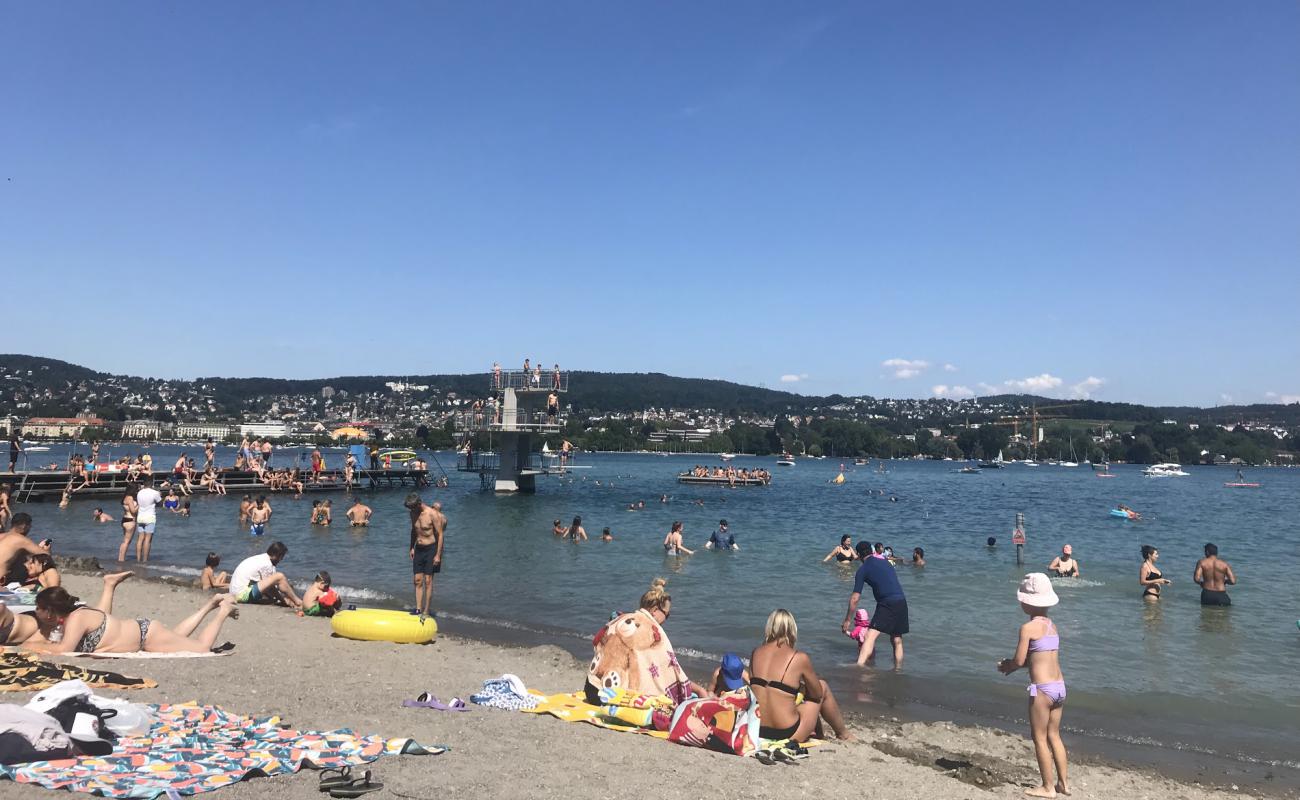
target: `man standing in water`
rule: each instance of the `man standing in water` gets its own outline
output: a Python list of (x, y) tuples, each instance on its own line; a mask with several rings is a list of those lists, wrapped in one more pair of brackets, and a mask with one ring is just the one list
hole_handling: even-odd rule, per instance
[(440, 572), (446, 520), (440, 510), (440, 503), (431, 506), (424, 504), (418, 493), (410, 493), (404, 504), (411, 516), (411, 528), (409, 556), (412, 562), (416, 604), (410, 613), (419, 615), (421, 622), (428, 616), (433, 586), (433, 576)]
[(363, 503), (360, 497), (354, 497), (352, 507), (345, 513), (352, 527), (367, 527), (372, 513), (372, 509)]
[(261, 536), (265, 534), (266, 525), (271, 517), (272, 513), (272, 509), (264, 495), (259, 495), (254, 503), (250, 508), (248, 514), (250, 522), (250, 534), (256, 536)]
[(900, 668), (903, 660), (903, 636), (910, 631), (907, 602), (894, 568), (883, 555), (875, 553), (871, 544), (864, 541), (855, 546), (862, 563), (857, 572), (854, 589), (849, 599), (847, 613), (842, 625), (843, 632), (848, 634), (854, 619), (864, 583), (871, 586), (876, 604), (875, 610), (871, 617), (871, 625), (861, 647), (857, 662), (859, 666), (874, 662), (874, 647), (877, 636), (883, 633), (889, 636), (893, 645), (895, 668)]
[(1218, 547), (1211, 542), (1204, 545), (1205, 557), (1198, 562), (1194, 572), (1194, 581), (1202, 588), (1200, 602), (1202, 606), (1231, 606), (1231, 600), (1226, 591), (1226, 585), (1236, 585), (1236, 578), (1229, 564), (1218, 557)]
[(152, 538), (154, 534), (157, 519), (156, 512), (157, 505), (162, 502), (162, 496), (153, 486), (152, 477), (145, 476), (142, 487), (136, 493), (138, 508), (136, 516), (136, 527), (140, 535), (136, 543), (136, 554), (138, 562), (147, 562), (150, 554)]

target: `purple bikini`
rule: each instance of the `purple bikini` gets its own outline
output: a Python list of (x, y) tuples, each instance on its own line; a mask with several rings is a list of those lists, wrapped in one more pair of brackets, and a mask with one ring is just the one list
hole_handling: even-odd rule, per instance
[[(1067, 694), (1064, 680), (1041, 683), (1031, 683), (1028, 687), (1029, 697), (1035, 697), (1041, 692), (1051, 700), (1053, 707), (1063, 705)], [(1054, 624), (1048, 619), (1052, 633), (1029, 641), (1028, 648), (1029, 653), (1039, 652), (1060, 651), (1060, 640)]]

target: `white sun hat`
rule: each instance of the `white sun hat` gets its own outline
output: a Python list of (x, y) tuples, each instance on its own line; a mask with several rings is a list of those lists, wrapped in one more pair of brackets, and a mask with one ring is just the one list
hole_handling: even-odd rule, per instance
[(1028, 573), (1021, 582), (1017, 594), (1018, 600), (1027, 605), (1040, 608), (1046, 608), (1054, 606), (1059, 603), (1059, 598), (1055, 592), (1050, 580), (1045, 573)]

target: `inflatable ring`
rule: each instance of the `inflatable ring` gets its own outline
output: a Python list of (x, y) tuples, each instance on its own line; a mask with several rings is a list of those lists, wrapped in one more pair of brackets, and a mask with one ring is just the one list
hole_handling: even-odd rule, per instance
[(369, 641), (385, 641), (399, 643), (427, 643), (433, 641), (437, 633), (437, 622), (429, 616), (421, 622), (419, 617), (403, 611), (371, 608), (340, 611), (332, 617), (331, 624), (334, 633), (345, 638)]

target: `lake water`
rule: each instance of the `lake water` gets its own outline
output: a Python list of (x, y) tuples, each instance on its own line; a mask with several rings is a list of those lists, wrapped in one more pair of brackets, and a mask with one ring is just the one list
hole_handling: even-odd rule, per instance
[[(763, 465), (775, 473), (771, 487), (738, 489), (678, 486), (675, 475), (708, 456), (584, 455), (581, 470), (540, 480), (536, 495), (502, 496), (480, 491), (477, 476), (452, 473), (450, 489), (424, 491), (425, 500), (441, 499), (450, 521), (444, 563), (433, 603), (446, 618), (472, 624), (496, 639), (525, 628), (577, 648), (617, 609), (631, 610), (654, 576), (665, 576), (675, 604), (668, 630), (678, 651), (708, 659), (732, 649), (748, 657), (772, 608), (788, 607), (800, 623), (800, 641), (844, 703), (928, 708), (936, 715), (1013, 723), (1025, 714), (1025, 673), (1003, 678), (993, 664), (1012, 653), (1022, 615), (1013, 593), (1024, 571), (1043, 570), (1064, 543), (1072, 544), (1084, 577), (1054, 581), (1062, 603), (1053, 613), (1063, 638), (1062, 664), (1070, 691), (1066, 727), (1125, 747), (1145, 744), (1289, 770), (1296, 768), (1300, 706), (1300, 516), (1300, 470), (1251, 470), (1259, 489), (1225, 489), (1232, 470), (1194, 466), (1186, 478), (1148, 479), (1134, 466), (1116, 466), (1114, 479), (1097, 479), (1087, 467), (1019, 466), (962, 476), (951, 462), (889, 462), (886, 475), (847, 463), (845, 484), (832, 485), (839, 461), (801, 459), (795, 468), (776, 468), (773, 459), (737, 457), (736, 466)], [(271, 496), (275, 514), (265, 540), (252, 539), (236, 522), (236, 499), (195, 495), (193, 517), (161, 516), (153, 548), (156, 563), (195, 575), (209, 549), (222, 554), (224, 569), (280, 538), (291, 548), (282, 568), (303, 582), (324, 567), (362, 603), (410, 604), (407, 514), (401, 506), (404, 489), (363, 494), (376, 513), (370, 529), (347, 528), (344, 495)], [(843, 534), (888, 544), (900, 555), (922, 545), (929, 563), (924, 569), (897, 567), (912, 611), (904, 669), (895, 674), (887, 648), (881, 646), (878, 668), (861, 671), (851, 665), (856, 650), (838, 628), (852, 584), (852, 568), (820, 562)], [(57, 552), (114, 558), (121, 527), (91, 523), (90, 508), (101, 504), (119, 516), (117, 500), (94, 498), (60, 510), (52, 503), (26, 505), (36, 520), (35, 537), (54, 536)], [(1231, 609), (1202, 609), (1190, 576), (1206, 541), (1214, 541), (1239, 578)], [(1143, 603), (1137, 580), (1142, 543), (1160, 548), (1160, 569), (1174, 581), (1158, 604)], [(666, 558), (660, 542), (674, 520), (684, 521), (687, 546), (701, 548), (694, 557)], [(581, 515), (592, 541), (575, 545), (552, 537), (551, 522)], [(702, 550), (708, 535), (725, 516), (742, 549), (728, 554)], [(331, 496), (336, 524), (327, 530), (307, 524), (311, 500)], [(1016, 512), (1025, 513), (1028, 540), (1024, 568), (1017, 566), (1010, 536)], [(1107, 511), (1121, 501), (1143, 513), (1141, 523), (1111, 518)], [(155, 464), (169, 466), (178, 448), (153, 446)], [(626, 512), (627, 503), (641, 500), (646, 510)], [(617, 540), (597, 541), (607, 525)]]

